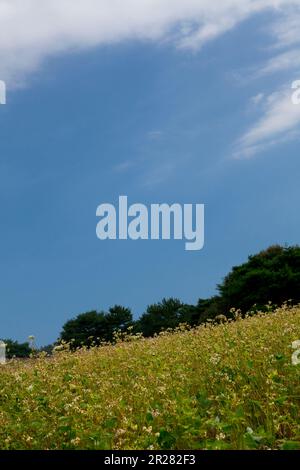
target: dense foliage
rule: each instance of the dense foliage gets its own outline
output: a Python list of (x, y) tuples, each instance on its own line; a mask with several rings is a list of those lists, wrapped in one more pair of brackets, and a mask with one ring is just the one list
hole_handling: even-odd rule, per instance
[(10, 339), (3, 339), (2, 341), (5, 343), (6, 347), (6, 357), (9, 358), (17, 357), (20, 358), (24, 358), (29, 357), (32, 351), (30, 346), (28, 342), (22, 343), (17, 342)]
[(268, 249), (254, 256), (249, 257), (248, 262), (233, 268), (231, 272), (226, 277), (223, 283), (218, 286), (220, 294), (220, 303), (223, 310), (228, 311), (232, 307), (238, 308), (245, 312), (256, 306), (257, 309), (262, 309), (269, 301), (273, 304), (282, 305), (285, 301), (290, 300), (295, 304), (300, 303), (300, 247), (287, 247), (273, 246)]
[(69, 320), (63, 327), (61, 335), (61, 340), (72, 344), (72, 347), (78, 347), (84, 344), (85, 345), (99, 344), (104, 341), (112, 341), (116, 332), (119, 331), (126, 331), (132, 324), (132, 312), (128, 309), (117, 305), (111, 308), (110, 308), (108, 313), (93, 311), (78, 315), (75, 319)]

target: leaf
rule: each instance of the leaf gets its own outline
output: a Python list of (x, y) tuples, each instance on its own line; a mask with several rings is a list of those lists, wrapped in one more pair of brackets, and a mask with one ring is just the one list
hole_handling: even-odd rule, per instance
[(211, 400), (208, 399), (206, 394), (204, 393), (198, 392), (196, 396), (196, 398), (201, 407), (202, 408), (206, 409), (210, 407), (211, 403)]
[(116, 426), (117, 422), (117, 418), (113, 417), (109, 419), (104, 422), (104, 427), (108, 429), (112, 429)]
[(284, 396), (277, 398), (275, 401), (276, 404), (282, 405), (288, 400), (288, 396)]
[(172, 448), (176, 441), (176, 439), (172, 434), (167, 431), (163, 429), (162, 429), (159, 434), (157, 441), (160, 447), (167, 450)]
[(149, 412), (146, 414), (146, 419), (147, 423), (149, 423), (153, 422), (154, 418), (152, 414)]

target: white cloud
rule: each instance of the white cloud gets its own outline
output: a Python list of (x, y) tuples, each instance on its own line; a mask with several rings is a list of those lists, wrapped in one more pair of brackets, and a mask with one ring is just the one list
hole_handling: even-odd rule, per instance
[(292, 104), (292, 93), (291, 86), (287, 85), (284, 89), (273, 93), (264, 99), (262, 110), (262, 115), (254, 125), (241, 137), (237, 143), (234, 156), (238, 158), (248, 158), (275, 145), (291, 140), (298, 136), (300, 129), (300, 105)]
[(286, 9), (281, 10), (265, 31), (271, 35), (273, 41), (272, 46), (267, 50), (271, 55), (262, 67), (257, 66), (253, 78), (259, 78), (275, 74), (279, 76), (284, 72), (290, 74), (290, 83), (286, 83), (281, 89), (271, 92), (267, 95), (260, 93), (255, 97), (251, 99), (251, 103), (256, 105), (260, 111), (258, 118), (239, 140), (236, 142), (234, 156), (240, 158), (250, 158), (277, 145), (299, 138), (300, 130), (300, 105), (296, 105), (292, 103), (292, 91), (291, 86), (294, 78), (300, 78), (300, 0), (292, 4), (288, 4)]
[(300, 48), (296, 48), (284, 52), (280, 54), (276, 55), (270, 59), (268, 61), (265, 66), (260, 69), (256, 75), (256, 77), (267, 75), (274, 73), (280, 72), (286, 70), (300, 69)]
[(252, 97), (251, 100), (252, 104), (256, 106), (263, 100), (265, 95), (263, 94), (265, 93), (258, 93), (258, 94)]
[[(221, 35), (252, 15), (268, 8), (276, 9), (299, 4), (299, 0), (224, 0), (220, 1), (202, 0), (0, 0), (0, 77), (15, 84), (37, 69), (48, 56), (125, 40), (171, 40), (179, 47), (198, 48), (207, 42)], [(286, 42), (291, 41), (286, 32), (278, 30), (276, 35)]]
[[(285, 11), (273, 22), (269, 28), (269, 32), (272, 37), (274, 42), (271, 49), (276, 52), (257, 73), (257, 77), (288, 70), (299, 69), (300, 65), (300, 0), (291, 8), (289, 8)], [(279, 49), (283, 50), (280, 53), (275, 51)]]
[(271, 33), (276, 40), (275, 45), (273, 46), (281, 48), (289, 46), (293, 46), (296, 44), (300, 44), (300, 30), (299, 26), (300, 22), (300, 12), (298, 7), (300, 3), (299, 1), (295, 3), (294, 8), (290, 8), (286, 11), (284, 11), (280, 18), (271, 25), (270, 30)]

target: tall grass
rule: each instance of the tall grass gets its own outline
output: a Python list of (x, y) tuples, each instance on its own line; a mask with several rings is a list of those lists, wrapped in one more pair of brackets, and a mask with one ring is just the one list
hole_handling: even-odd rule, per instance
[(56, 352), (53, 358), (40, 357), (24, 362), (13, 361), (0, 368), (0, 449), (270, 449), (285, 449), (300, 448), (300, 365), (292, 365), (292, 341), (300, 339), (300, 307), (289, 308), (283, 307), (275, 312), (218, 324), (208, 324), (192, 330), (180, 329), (174, 332), (165, 332), (152, 339), (130, 337), (114, 346), (97, 347), (72, 353), (65, 350)]

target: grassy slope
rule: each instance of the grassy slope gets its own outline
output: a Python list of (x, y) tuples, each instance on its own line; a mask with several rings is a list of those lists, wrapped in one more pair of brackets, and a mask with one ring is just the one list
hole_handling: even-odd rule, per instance
[(165, 333), (154, 339), (139, 339), (76, 353), (60, 352), (52, 359), (41, 358), (26, 362), (10, 363), (0, 368), (0, 448), (5, 449), (157, 449), (288, 448), (300, 448), (300, 365), (296, 366), (291, 363), (291, 342), (300, 339), (300, 308), (281, 309), (274, 313), (223, 324), (202, 326), (194, 330)]

